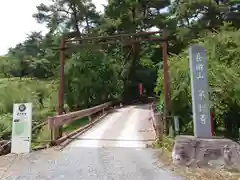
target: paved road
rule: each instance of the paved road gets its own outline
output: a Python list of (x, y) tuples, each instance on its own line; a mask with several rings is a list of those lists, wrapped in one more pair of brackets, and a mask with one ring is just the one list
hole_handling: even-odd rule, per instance
[(168, 172), (157, 167), (158, 160), (157, 157), (157, 150), (146, 148), (146, 144), (150, 143), (154, 138), (154, 132), (151, 123), (148, 119), (150, 114), (148, 106), (131, 106), (116, 110), (116, 111), (105, 118), (101, 122), (84, 134), (80, 136), (62, 151), (57, 151), (53, 149), (42, 151), (34, 152), (28, 155), (24, 155), (20, 156), (12, 155), (0, 158), (0, 178), (2, 172), (2, 179), (23, 180), (59, 180), (63, 179), (76, 180), (153, 180), (170, 180), (179, 179)]

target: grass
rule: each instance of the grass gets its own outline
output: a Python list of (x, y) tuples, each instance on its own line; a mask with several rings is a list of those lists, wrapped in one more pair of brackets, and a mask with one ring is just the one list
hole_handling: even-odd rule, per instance
[(176, 166), (172, 164), (172, 151), (174, 143), (174, 139), (165, 136), (162, 141), (157, 140), (157, 141), (153, 143), (153, 147), (156, 148), (160, 148), (161, 152), (158, 156), (161, 163), (162, 164), (158, 167), (164, 168), (171, 171), (175, 174), (185, 178), (187, 180), (236, 180), (240, 180), (240, 173), (234, 172), (229, 172), (224, 170), (220, 170), (207, 168), (193, 168)]
[(88, 119), (89, 118), (85, 117), (84, 118), (77, 120), (74, 121), (69, 124), (65, 125), (63, 128), (63, 132), (65, 133), (69, 133), (74, 131), (75, 130), (76, 130), (85, 125), (88, 124)]

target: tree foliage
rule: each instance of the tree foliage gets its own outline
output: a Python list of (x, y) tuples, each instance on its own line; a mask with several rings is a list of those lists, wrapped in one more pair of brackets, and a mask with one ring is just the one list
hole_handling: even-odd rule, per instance
[(5, 77), (15, 76), (20, 78), (25, 76), (38, 78), (42, 79), (43, 78), (47, 78), (52, 77), (55, 73), (56, 69), (59, 65), (58, 57), (58, 53), (51, 48), (54, 44), (58, 45), (59, 41), (59, 37), (51, 34), (47, 34), (46, 36), (42, 36), (40, 32), (33, 32), (28, 35), (27, 39), (22, 43), (17, 44), (14, 48), (10, 48), (8, 54), (2, 58), (2, 64), (1, 68), (3, 73)]
[(119, 75), (119, 66), (114, 58), (110, 58), (107, 54), (102, 52), (97, 49), (84, 48), (79, 52), (73, 55), (68, 61), (66, 65), (66, 75), (65, 73), (66, 81), (66, 87), (65, 91), (67, 103), (71, 109), (80, 109), (88, 107), (91, 107), (100, 103), (104, 103), (108, 100), (117, 99), (121, 94), (122, 86), (122, 82), (118, 79)]
[(98, 23), (99, 15), (96, 11), (96, 7), (95, 6), (91, 1), (92, 0), (85, 0), (81, 1), (77, 0), (53, 0), (51, 5), (40, 4), (37, 8), (38, 12), (32, 16), (37, 19), (38, 22), (42, 23), (46, 23), (51, 32), (53, 32), (57, 30), (62, 31), (67, 29), (69, 30), (73, 30), (77, 32), (77, 36), (82, 36), (82, 34), (86, 32), (89, 33), (94, 25)]

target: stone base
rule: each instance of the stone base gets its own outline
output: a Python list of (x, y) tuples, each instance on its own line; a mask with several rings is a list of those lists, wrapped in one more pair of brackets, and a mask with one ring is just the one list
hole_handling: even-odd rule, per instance
[(240, 170), (240, 144), (228, 139), (216, 139), (218, 138), (206, 139), (198, 138), (191, 136), (176, 136), (175, 142), (172, 154), (173, 164), (180, 165), (196, 167), (210, 166), (216, 168), (223, 167), (228, 168), (232, 168)]

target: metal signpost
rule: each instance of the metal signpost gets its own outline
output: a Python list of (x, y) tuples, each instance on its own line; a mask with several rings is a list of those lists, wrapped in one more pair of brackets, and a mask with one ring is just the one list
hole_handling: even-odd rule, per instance
[(179, 134), (180, 131), (179, 118), (178, 116), (174, 116), (174, 125), (175, 131)]
[(13, 107), (13, 113), (12, 132), (11, 151), (11, 153), (17, 153), (15, 154), (24, 153), (29, 153), (31, 148), (32, 120), (32, 104), (30, 103), (26, 103), (24, 104), (14, 104)]
[(209, 103), (208, 86), (207, 75), (206, 56), (204, 48), (201, 47), (197, 45), (194, 45), (189, 48), (190, 68), (191, 80), (192, 102), (193, 114), (194, 130), (194, 134), (196, 137), (203, 138), (210, 138), (212, 137), (211, 126), (210, 114)]

